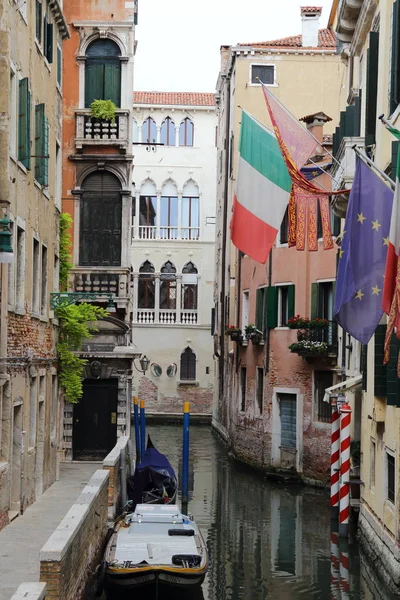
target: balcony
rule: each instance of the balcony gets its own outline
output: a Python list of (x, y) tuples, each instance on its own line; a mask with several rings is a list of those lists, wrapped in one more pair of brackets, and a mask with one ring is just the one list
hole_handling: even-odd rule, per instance
[(363, 0), (340, 0), (338, 10), (338, 17), (336, 29), (337, 36), (340, 42), (349, 43), (352, 41), (353, 35), (356, 28), (357, 22), (363, 2)]
[(132, 241), (137, 240), (183, 240), (187, 241), (190, 240), (195, 241), (199, 240), (200, 234), (200, 227), (170, 226), (140, 225), (136, 228), (134, 225), (132, 228)]
[(86, 292), (103, 294), (106, 293), (114, 295), (118, 306), (125, 306), (129, 298), (129, 269), (122, 267), (99, 268), (93, 267), (74, 267), (71, 271), (69, 286), (72, 291), (77, 292)]
[(75, 146), (78, 151), (82, 151), (84, 145), (91, 146), (118, 146), (123, 152), (127, 151), (129, 142), (128, 137), (129, 110), (116, 110), (116, 120), (114, 124), (108, 121), (103, 121), (91, 117), (91, 113), (90, 109), (79, 109), (75, 111), (76, 117), (76, 129)]
[(172, 309), (144, 309), (138, 308), (134, 314), (134, 323), (144, 325), (150, 324), (171, 325), (181, 325), (190, 326), (198, 324), (198, 310), (180, 309), (181, 310)]
[(336, 363), (338, 351), (338, 346), (337, 323), (333, 321), (328, 321), (328, 325), (325, 327), (311, 329), (307, 328), (297, 330), (297, 342), (293, 343), (289, 348), (291, 352), (299, 355), (312, 362), (319, 359), (333, 359)]

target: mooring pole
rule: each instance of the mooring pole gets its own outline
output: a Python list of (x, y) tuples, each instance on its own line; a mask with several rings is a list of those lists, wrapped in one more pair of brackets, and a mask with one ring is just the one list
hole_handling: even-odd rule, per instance
[(331, 512), (331, 519), (338, 519), (339, 507), (339, 486), (340, 464), (340, 416), (338, 411), (337, 396), (331, 396), (331, 407), (332, 411), (331, 416), (331, 465), (330, 478), (331, 492), (330, 496)]
[(140, 453), (141, 449), (140, 440), (140, 432), (139, 415), (139, 411), (138, 398), (134, 396), (134, 421), (135, 435), (136, 457), (136, 462), (139, 463), (140, 461)]
[(141, 460), (143, 460), (145, 454), (146, 444), (146, 433), (145, 410), (145, 404), (144, 400), (140, 400), (140, 446)]
[(190, 417), (190, 405), (189, 401), (184, 403), (183, 426), (183, 444), (182, 467), (182, 511), (184, 514), (187, 512), (188, 498), (189, 464), (189, 439)]
[(348, 538), (349, 520), (350, 488), (349, 484), (350, 474), (350, 439), (351, 407), (347, 402), (340, 407), (340, 448), (341, 454), (340, 458), (341, 462), (340, 473), (340, 489), (339, 493), (340, 497), (339, 503), (339, 536)]
[(331, 520), (331, 542), (330, 561), (330, 565), (331, 569), (330, 574), (331, 600), (340, 600), (340, 554), (339, 545), (338, 524), (335, 520)]
[(349, 567), (350, 567), (349, 554), (348, 540), (343, 538), (339, 541), (340, 555), (340, 600), (350, 600), (351, 587)]

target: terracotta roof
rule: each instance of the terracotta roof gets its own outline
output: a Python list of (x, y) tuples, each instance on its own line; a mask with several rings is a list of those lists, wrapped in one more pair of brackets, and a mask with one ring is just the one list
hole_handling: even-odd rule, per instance
[(322, 12), (322, 8), (324, 7), (318, 6), (301, 6), (300, 9), (302, 13), (305, 12)]
[(215, 99), (213, 93), (181, 92), (144, 92), (138, 91), (133, 93), (133, 103), (136, 104), (163, 105), (174, 105), (178, 106), (182, 105), (191, 106), (208, 106), (212, 107), (215, 106)]
[[(302, 34), (270, 41), (251, 43), (240, 43), (239, 46), (245, 46), (257, 48), (277, 47), (284, 48), (302, 48)], [(336, 37), (333, 31), (329, 29), (320, 29), (318, 33), (318, 48), (325, 48), (336, 49)]]

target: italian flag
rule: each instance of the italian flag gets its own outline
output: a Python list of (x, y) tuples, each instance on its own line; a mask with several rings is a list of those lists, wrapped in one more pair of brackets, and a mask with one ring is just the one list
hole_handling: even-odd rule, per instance
[(242, 113), (236, 191), (233, 204), (233, 214), (231, 222), (231, 240), (236, 247), (251, 258), (261, 263), (265, 263), (283, 219), (288, 202), (291, 188), (291, 181), (277, 140), (273, 133), (244, 111)]
[[(382, 303), (382, 307), (385, 313), (389, 315), (390, 313), (392, 302), (396, 289), (396, 280), (398, 269), (398, 261), (400, 253), (400, 153), (399, 151), (397, 161), (395, 189), (393, 201), (391, 220), (390, 227), (386, 265)], [(391, 128), (387, 128), (396, 138), (400, 140), (400, 131)], [(395, 325), (399, 328), (400, 322), (400, 314), (397, 312)]]

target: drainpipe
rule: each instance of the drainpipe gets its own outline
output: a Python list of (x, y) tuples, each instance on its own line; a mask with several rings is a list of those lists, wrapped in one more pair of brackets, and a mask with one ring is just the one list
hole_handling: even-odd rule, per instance
[[(266, 333), (266, 346), (265, 369), (265, 373), (269, 372), (270, 366), (270, 335), (271, 331), (267, 324)], [(272, 247), (269, 254), (268, 269), (268, 289), (272, 284), (272, 254), (273, 250)]]
[[(237, 295), (238, 293), (237, 300), (237, 315), (236, 324), (238, 328), (240, 324), (241, 295), (241, 283), (242, 261), (243, 254), (239, 249), (238, 254), (238, 258), (237, 281)], [(236, 372), (238, 371), (239, 361), (239, 352), (240, 352), (238, 343), (236, 343)]]

